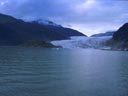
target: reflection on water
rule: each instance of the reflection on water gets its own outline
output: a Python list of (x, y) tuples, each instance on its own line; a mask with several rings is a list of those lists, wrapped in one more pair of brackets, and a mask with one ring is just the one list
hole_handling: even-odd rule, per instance
[(1, 47), (0, 50), (0, 96), (128, 96), (128, 56), (127, 52), (115, 51), (91, 50), (93, 49), (71, 49), (73, 50), (66, 49), (53, 49), (31, 48), (9, 47)]

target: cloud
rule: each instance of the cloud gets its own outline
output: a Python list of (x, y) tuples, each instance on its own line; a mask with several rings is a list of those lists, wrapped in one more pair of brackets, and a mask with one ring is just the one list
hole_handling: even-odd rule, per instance
[(92, 5), (93, 7), (96, 3), (96, 1), (94, 0), (86, 0), (81, 4), (79, 4), (75, 6), (76, 11), (79, 13), (79, 14), (84, 12), (87, 11), (92, 8)]
[(8, 3), (8, 0), (3, 0), (0, 2), (0, 6), (3, 6)]
[(49, 19), (60, 24), (62, 24), (69, 27), (70, 24), (70, 27), (77, 29), (88, 35), (90, 35), (94, 33), (105, 32), (105, 31), (117, 29), (119, 27), (128, 20), (128, 1), (122, 0), (53, 0), (55, 1), (47, 0), (0, 0), (0, 12), (6, 14), (8, 14), (14, 16), (18, 18), (27, 19), (36, 19), (40, 18), (45, 19)]

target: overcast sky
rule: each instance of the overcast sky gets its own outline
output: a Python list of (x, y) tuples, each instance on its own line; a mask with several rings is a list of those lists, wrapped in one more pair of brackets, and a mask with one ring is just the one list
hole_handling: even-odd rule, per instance
[(17, 18), (25, 19), (29, 20), (36, 19), (51, 20), (59, 24), (61, 24), (67, 27), (73, 28), (78, 30), (86, 34), (87, 35), (95, 34), (96, 33), (105, 32), (111, 30), (115, 30), (128, 21), (128, 1), (126, 0), (0, 0), (0, 13), (8, 14), (9, 15), (14, 16)]

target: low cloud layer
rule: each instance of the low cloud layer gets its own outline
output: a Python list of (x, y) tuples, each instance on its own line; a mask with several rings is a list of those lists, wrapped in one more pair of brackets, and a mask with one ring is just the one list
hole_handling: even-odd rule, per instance
[(6, 14), (14, 16), (18, 18), (30, 20), (35, 19), (44, 19), (51, 20), (58, 23), (78, 30), (88, 35), (90, 35), (96, 33), (105, 32), (111, 30), (115, 30), (119, 28), (120, 26), (128, 21), (128, 1), (124, 0), (125, 1), (121, 0), (0, 0), (0, 12)]

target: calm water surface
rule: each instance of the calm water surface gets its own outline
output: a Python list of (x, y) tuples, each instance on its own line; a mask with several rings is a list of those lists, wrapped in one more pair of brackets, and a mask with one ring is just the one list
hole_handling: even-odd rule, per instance
[(118, 51), (105, 51), (101, 50), (83, 49), (71, 49), (73, 50), (67, 49), (53, 49), (31, 48), (9, 47), (0, 47), (0, 96), (128, 96), (128, 52)]

